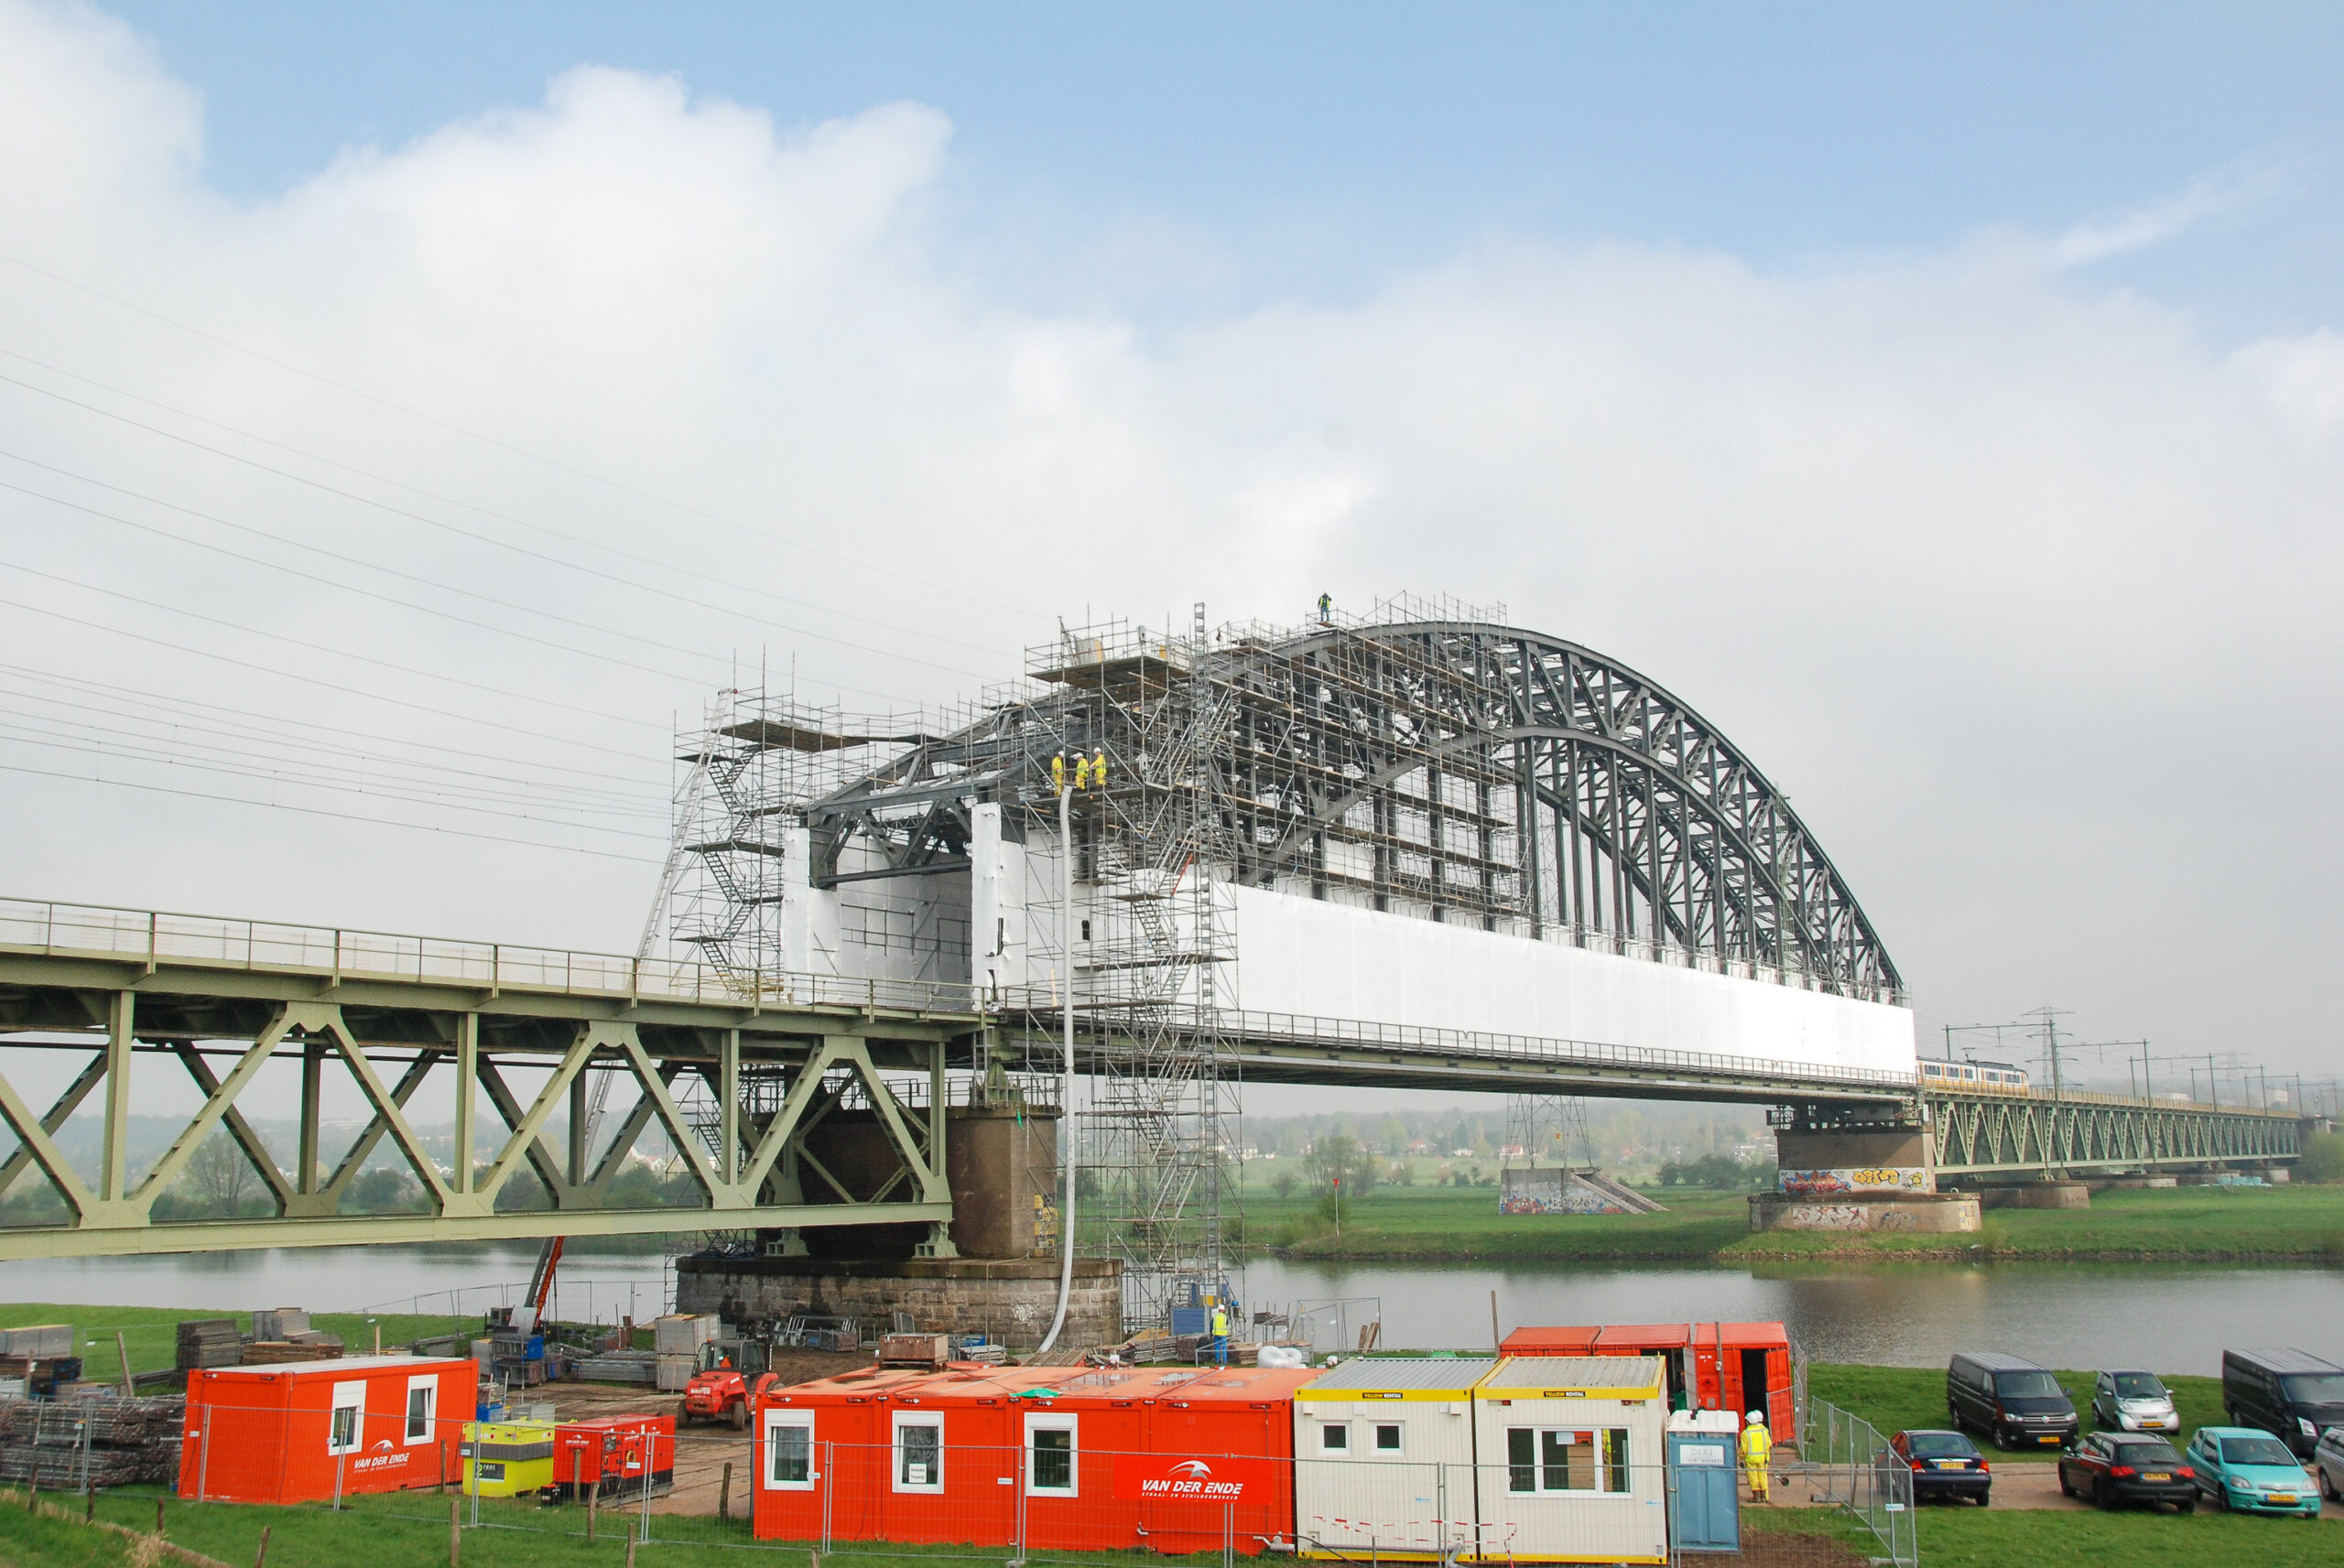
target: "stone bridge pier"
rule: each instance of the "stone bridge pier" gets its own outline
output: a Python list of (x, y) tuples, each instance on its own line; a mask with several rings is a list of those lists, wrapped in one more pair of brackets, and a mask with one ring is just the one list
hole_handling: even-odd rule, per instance
[(1980, 1229), (1980, 1205), (1975, 1195), (1938, 1192), (1933, 1156), (1933, 1139), (1927, 1127), (1900, 1119), (1850, 1119), (1828, 1108), (1794, 1106), (1774, 1114), (1778, 1173), (1776, 1190), (1750, 1199), (1750, 1221), (1753, 1231), (1893, 1232), (1959, 1234)]

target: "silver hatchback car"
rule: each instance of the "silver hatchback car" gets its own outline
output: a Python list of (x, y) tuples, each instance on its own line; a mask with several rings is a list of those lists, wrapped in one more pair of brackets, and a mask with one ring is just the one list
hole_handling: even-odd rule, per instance
[(2323, 1497), (2331, 1501), (2344, 1500), (2344, 1426), (2332, 1426), (2323, 1431), (2316, 1445), (2312, 1461)]
[(2094, 1422), (2100, 1429), (2114, 1432), (2145, 1432), (2179, 1433), (2180, 1422), (2169, 1390), (2154, 1374), (2143, 1370), (2111, 1370), (2098, 1373), (2092, 1404)]

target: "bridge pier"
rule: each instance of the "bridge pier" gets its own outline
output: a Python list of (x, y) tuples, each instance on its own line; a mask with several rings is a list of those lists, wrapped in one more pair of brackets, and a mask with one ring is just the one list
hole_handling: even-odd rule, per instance
[(1936, 1183), (1932, 1137), (1926, 1126), (1885, 1119), (1852, 1119), (1830, 1108), (1804, 1106), (1776, 1113), (1778, 1190), (1750, 1199), (1750, 1224), (1753, 1230), (1959, 1234), (1977, 1231), (1980, 1224), (1978, 1200), (1970, 1195), (1939, 1193)]

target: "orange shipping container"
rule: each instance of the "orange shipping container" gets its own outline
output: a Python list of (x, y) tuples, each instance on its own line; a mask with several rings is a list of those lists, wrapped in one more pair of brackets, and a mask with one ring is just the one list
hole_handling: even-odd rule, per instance
[(180, 1467), (179, 1495), (210, 1500), (285, 1504), (437, 1485), (460, 1478), (461, 1424), (473, 1416), (478, 1371), (474, 1361), (388, 1356), (261, 1367), (190, 1370)]

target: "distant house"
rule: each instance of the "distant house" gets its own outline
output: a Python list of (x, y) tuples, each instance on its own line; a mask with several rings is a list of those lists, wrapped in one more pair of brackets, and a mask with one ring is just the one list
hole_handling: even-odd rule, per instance
[(1518, 1159), (1525, 1157), (1527, 1152), (1525, 1146), (1519, 1144), (1505, 1144), (1501, 1147), (1498, 1152), (1502, 1159)]
[(1470, 1148), (1458, 1148), (1451, 1151), (1453, 1158), (1470, 1158), (1473, 1156), (1473, 1151)]

